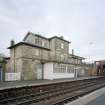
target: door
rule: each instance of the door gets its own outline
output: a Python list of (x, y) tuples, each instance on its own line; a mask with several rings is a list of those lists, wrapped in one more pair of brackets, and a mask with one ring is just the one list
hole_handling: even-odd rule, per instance
[(3, 69), (1, 65), (0, 67), (0, 81), (4, 80), (3, 79)]
[(37, 79), (43, 79), (43, 74), (42, 71), (43, 73), (43, 68), (42, 64), (37, 64)]

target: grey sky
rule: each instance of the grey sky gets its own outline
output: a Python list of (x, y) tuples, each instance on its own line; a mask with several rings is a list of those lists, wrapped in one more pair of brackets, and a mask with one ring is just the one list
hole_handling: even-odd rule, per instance
[(75, 50), (75, 53), (81, 56), (88, 58), (88, 60), (92, 60), (105, 59), (105, 12), (104, 14), (105, 8), (105, 0), (0, 0), (0, 52), (6, 54), (7, 56), (10, 52), (6, 49), (9, 45), (9, 40), (13, 39), (17, 42), (21, 41), (22, 39), (28, 31), (35, 32), (33, 33), (38, 33), (47, 37), (54, 36), (52, 35), (56, 35), (60, 36), (63, 35), (66, 39), (71, 41), (70, 48)]

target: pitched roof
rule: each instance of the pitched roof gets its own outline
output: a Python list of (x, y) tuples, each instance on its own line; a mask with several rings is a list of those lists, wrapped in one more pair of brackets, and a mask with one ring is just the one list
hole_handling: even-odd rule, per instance
[(25, 41), (27, 37), (31, 34), (32, 35), (37, 36), (44, 39), (49, 40), (54, 39), (52, 38), (57, 38), (61, 40), (65, 41), (69, 43), (72, 43), (66, 40), (61, 38), (62, 37), (54, 36), (50, 38), (47, 38), (38, 34), (35, 34), (31, 32), (28, 32), (26, 36), (24, 37), (23, 41)]
[(23, 41), (25, 41), (27, 37), (31, 34), (32, 35), (37, 36), (44, 39), (49, 40), (49, 39), (45, 37), (38, 34), (35, 34), (31, 32), (28, 32), (24, 38)]
[(50, 41), (51, 39), (55, 38), (65, 41), (69, 43), (72, 43), (62, 38), (57, 36), (52, 36), (54, 37), (49, 38)]
[(25, 42), (20, 42), (12, 46), (8, 47), (8, 49), (11, 49), (21, 45), (25, 45), (33, 47), (41, 48), (42, 49), (49, 50), (51, 49), (40, 46), (35, 45)]

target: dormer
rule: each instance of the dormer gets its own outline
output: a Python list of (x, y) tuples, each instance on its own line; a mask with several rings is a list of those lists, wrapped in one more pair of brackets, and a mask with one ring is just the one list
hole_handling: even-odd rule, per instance
[(49, 48), (49, 40), (45, 37), (37, 34), (31, 33), (33, 32), (28, 32), (24, 39), (22, 40), (25, 42), (35, 45), (40, 46), (45, 48)]

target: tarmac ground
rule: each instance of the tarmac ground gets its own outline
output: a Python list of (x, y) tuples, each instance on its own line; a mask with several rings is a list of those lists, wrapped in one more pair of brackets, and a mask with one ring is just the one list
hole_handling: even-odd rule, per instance
[(77, 99), (65, 105), (105, 105), (105, 87), (100, 89), (99, 89), (82, 97), (80, 97)]
[(92, 101), (85, 105), (105, 105), (105, 92), (104, 94), (98, 97)]

